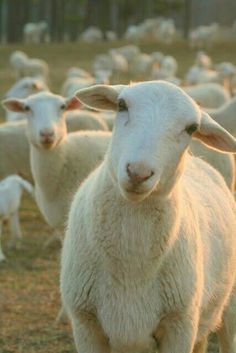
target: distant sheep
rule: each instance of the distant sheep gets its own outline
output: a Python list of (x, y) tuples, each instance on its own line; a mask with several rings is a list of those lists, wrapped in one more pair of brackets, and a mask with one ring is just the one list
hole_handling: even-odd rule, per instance
[(18, 79), (29, 76), (32, 77), (39, 77), (45, 79), (45, 81), (47, 81), (49, 76), (49, 66), (44, 60), (36, 58), (29, 58), (24, 52), (20, 51), (14, 51), (10, 56), (10, 63), (14, 70), (15, 70), (16, 78)]
[(2, 250), (1, 240), (3, 221), (9, 219), (11, 232), (11, 240), (9, 244), (12, 247), (16, 247), (18, 243), (22, 236), (20, 226), (19, 219), (19, 215), (18, 213), (21, 201), (22, 191), (25, 190), (33, 196), (33, 188), (31, 184), (23, 179), (19, 176), (15, 175), (12, 175), (0, 181), (0, 262), (5, 260), (5, 256)]
[(198, 103), (203, 107), (210, 108), (217, 108), (221, 106), (230, 100), (230, 95), (228, 91), (223, 87), (219, 84), (215, 83), (204, 83), (206, 84), (201, 84), (193, 86), (189, 86), (183, 87), (187, 94), (188, 94)]
[(98, 352), (166, 352), (179, 353), (203, 352), (210, 332), (215, 330), (220, 337), (220, 348), (223, 353), (235, 352), (234, 340), (236, 329), (235, 311), (236, 251), (236, 204), (221, 175), (205, 162), (188, 154), (188, 147), (191, 140), (195, 138), (220, 151), (236, 153), (236, 140), (206, 113), (181, 89), (168, 83), (159, 81), (139, 83), (124, 87), (96, 86), (78, 91), (76, 96), (89, 107), (118, 111), (111, 143), (103, 162), (85, 181), (77, 191), (71, 207), (66, 234), (63, 245), (61, 265), (61, 292), (63, 303), (71, 321), (77, 351), (85, 353)]
[[(6, 93), (4, 98), (13, 98), (11, 97), (20, 98), (25, 98), (32, 94), (42, 91), (48, 91), (48, 88), (44, 81), (38, 78), (28, 77), (24, 77), (16, 82)], [(19, 113), (6, 111), (6, 120), (9, 121), (20, 120), (25, 119), (25, 114), (23, 113)]]

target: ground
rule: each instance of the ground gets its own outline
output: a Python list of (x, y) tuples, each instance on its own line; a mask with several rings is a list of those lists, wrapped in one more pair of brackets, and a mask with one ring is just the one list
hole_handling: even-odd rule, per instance
[[(8, 227), (4, 226), (3, 246), (8, 259), (6, 263), (0, 265), (0, 353), (75, 353), (71, 331), (69, 323), (56, 324), (55, 320), (60, 306), (60, 300), (58, 288), (59, 277), (60, 245), (56, 244), (46, 250), (43, 249), (43, 245), (52, 232), (41, 216), (33, 200), (29, 196), (24, 196), (20, 213), (21, 225), (24, 236), (21, 249), (11, 251), (7, 247), (7, 242), (9, 238)], [(0, 97), (4, 98), (4, 93), (14, 82), (14, 76), (9, 64), (8, 59), (11, 52), (17, 49), (25, 51), (28, 55), (45, 59), (49, 64), (51, 70), (50, 81), (50, 87), (55, 93), (59, 93), (67, 69), (72, 66), (79, 66), (89, 71), (93, 56), (98, 53), (105, 53), (109, 47), (110, 43), (97, 43), (90, 45), (76, 43), (72, 44), (53, 44), (29, 46), (23, 45), (0, 46)], [(180, 65), (179, 74), (182, 78), (186, 70), (192, 63), (196, 53), (189, 49), (185, 42), (179, 42), (175, 45), (168, 47), (161, 46), (155, 43), (142, 43), (141, 47), (143, 51), (149, 53), (156, 50), (175, 56)], [(214, 58), (214, 62), (229, 61), (236, 63), (236, 43), (220, 43), (208, 52)], [(130, 77), (120, 77), (119, 82), (127, 82)], [(0, 109), (0, 121), (3, 121), (4, 112)], [(119, 46), (125, 43), (117, 42), (112, 46)]]

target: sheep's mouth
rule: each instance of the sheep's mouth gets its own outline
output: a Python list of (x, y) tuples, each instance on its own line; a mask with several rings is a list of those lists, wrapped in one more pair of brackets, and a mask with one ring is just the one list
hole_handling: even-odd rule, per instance
[(53, 140), (44, 140), (46, 141), (41, 141), (40, 143), (43, 148), (46, 149), (50, 149), (54, 146), (54, 142), (56, 141)]

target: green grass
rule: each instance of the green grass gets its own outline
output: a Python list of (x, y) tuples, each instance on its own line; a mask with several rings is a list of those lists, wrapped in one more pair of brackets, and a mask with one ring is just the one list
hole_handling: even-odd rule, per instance
[[(0, 265), (0, 353), (67, 353), (75, 352), (71, 331), (69, 323), (55, 325), (54, 321), (60, 306), (60, 301), (58, 289), (60, 247), (58, 243), (44, 252), (43, 244), (51, 234), (51, 230), (41, 217), (34, 202), (25, 195), (20, 213), (22, 229), (24, 236), (21, 250), (7, 250), (7, 241), (9, 237), (8, 228), (4, 227), (3, 247), (8, 259), (6, 263)], [(12, 51), (17, 49), (25, 51), (28, 55), (45, 59), (49, 64), (51, 70), (50, 85), (53, 92), (59, 93), (67, 69), (71, 66), (79, 66), (89, 71), (94, 54), (105, 53), (109, 47), (109, 43), (96, 43), (92, 45), (78, 43), (74, 44), (51, 44), (34, 46), (18, 45), (0, 46), (0, 97), (4, 97), (4, 93), (14, 83), (14, 76), (8, 62), (9, 56)], [(142, 43), (141, 47), (144, 52), (160, 51), (175, 56), (179, 64), (179, 74), (181, 78), (194, 60), (195, 52), (189, 49), (185, 43), (181, 41), (174, 46), (165, 47), (155, 43)], [(208, 53), (214, 58), (214, 62), (229, 61), (236, 63), (236, 44), (227, 42), (218, 44)], [(120, 82), (127, 82), (131, 77), (120, 77)], [(117, 41), (113, 46), (119, 46), (126, 43)], [(3, 110), (0, 110), (1, 119), (3, 122)]]

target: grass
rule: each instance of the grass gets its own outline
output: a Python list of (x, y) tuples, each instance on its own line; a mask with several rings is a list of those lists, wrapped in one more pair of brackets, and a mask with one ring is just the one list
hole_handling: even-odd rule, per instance
[[(60, 306), (60, 301), (58, 289), (60, 246), (56, 244), (43, 252), (43, 244), (51, 234), (51, 230), (41, 217), (34, 202), (29, 197), (24, 196), (20, 214), (22, 230), (24, 235), (21, 250), (7, 250), (8, 228), (4, 227), (3, 247), (8, 259), (6, 263), (0, 265), (0, 353), (70, 353), (75, 352), (71, 331), (69, 323), (55, 325), (55, 319)], [(78, 66), (89, 70), (94, 55), (106, 52), (109, 47), (109, 43), (97, 43), (90, 45), (75, 43), (51, 44), (34, 46), (18, 45), (0, 46), (0, 97), (4, 97), (4, 93), (14, 82), (14, 76), (8, 62), (9, 54), (16, 49), (23, 50), (31, 56), (43, 58), (48, 62), (51, 69), (50, 86), (53, 92), (59, 93), (67, 69), (71, 66)], [(179, 63), (179, 74), (182, 78), (186, 70), (192, 63), (196, 53), (189, 49), (184, 42), (179, 42), (175, 45), (167, 48), (154, 43), (140, 43), (143, 51), (149, 53), (156, 50), (175, 56)], [(215, 62), (228, 61), (236, 62), (236, 43), (218, 43), (209, 53), (213, 57)], [(119, 77), (119, 82), (127, 82), (129, 77)], [(113, 46), (120, 46), (125, 42), (115, 42)], [(0, 113), (1, 119), (3, 121), (3, 109)]]

